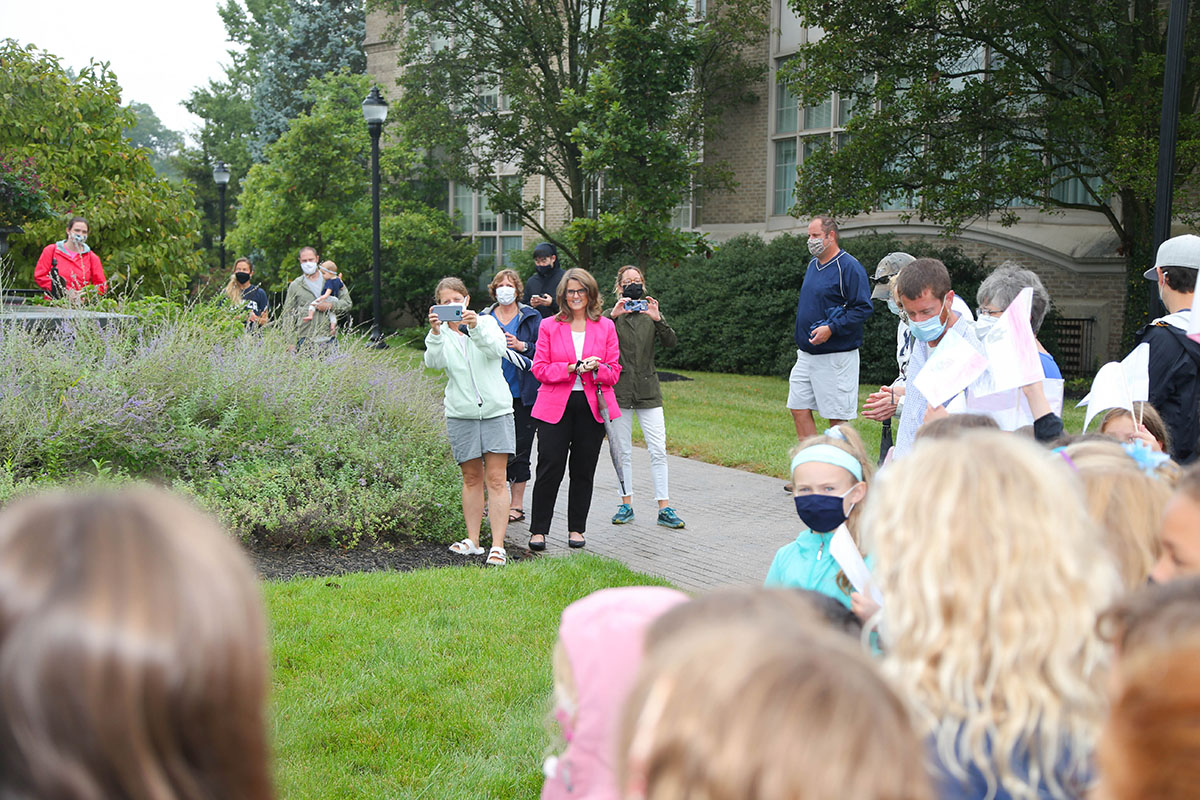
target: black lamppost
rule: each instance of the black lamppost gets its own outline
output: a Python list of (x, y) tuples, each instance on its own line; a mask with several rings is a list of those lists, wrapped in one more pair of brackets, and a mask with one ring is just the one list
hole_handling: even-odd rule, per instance
[(370, 338), (377, 348), (387, 347), (383, 339), (381, 297), (380, 212), (380, 188), (379, 145), (382, 128), (387, 115), (387, 104), (377, 87), (373, 87), (362, 104), (362, 110), (371, 136), (373, 253), (373, 327)]
[(231, 174), (225, 162), (217, 160), (212, 171), (213, 179), (218, 188), (219, 196), (219, 230), (220, 258), (219, 269), (225, 269), (225, 244), (224, 240), (225, 230), (225, 197), (226, 187), (229, 182)]

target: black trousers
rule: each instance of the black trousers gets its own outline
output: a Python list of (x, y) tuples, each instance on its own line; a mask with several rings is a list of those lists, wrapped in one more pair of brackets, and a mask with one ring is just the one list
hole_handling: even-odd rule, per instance
[(584, 533), (593, 492), (593, 479), (601, 446), (605, 435), (605, 426), (594, 418), (583, 391), (572, 391), (561, 421), (552, 424), (539, 420), (537, 424), (538, 446), (538, 461), (532, 499), (532, 509), (529, 529), (531, 534), (547, 534), (550, 528), (557, 496), (564, 473), (569, 466), (569, 477), (567, 521), (569, 531)]
[(532, 407), (526, 405), (518, 398), (513, 398), (513, 407), (516, 442), (515, 454), (510, 458), (507, 467), (507, 479), (513, 483), (523, 483), (528, 481), (531, 475), (530, 470), (530, 457), (536, 429), (531, 413)]

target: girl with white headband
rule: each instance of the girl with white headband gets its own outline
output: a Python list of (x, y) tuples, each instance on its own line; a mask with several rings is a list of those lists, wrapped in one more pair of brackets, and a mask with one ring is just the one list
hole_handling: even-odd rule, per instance
[(834, 532), (844, 523), (860, 549), (857, 520), (874, 470), (859, 435), (850, 426), (838, 426), (821, 435), (807, 438), (793, 451), (790, 474), (797, 513), (804, 526), (795, 540), (778, 550), (767, 575), (765, 585), (806, 589), (826, 594), (851, 608), (851, 586), (828, 549)]

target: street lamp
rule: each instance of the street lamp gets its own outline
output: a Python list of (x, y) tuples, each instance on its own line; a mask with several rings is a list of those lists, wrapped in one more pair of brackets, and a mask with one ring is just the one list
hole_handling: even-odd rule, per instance
[(362, 104), (362, 111), (368, 126), (372, 144), (371, 154), (372, 170), (373, 274), (373, 327), (370, 338), (376, 347), (386, 347), (382, 330), (380, 230), (380, 190), (379, 145), (383, 124), (386, 119), (388, 107), (376, 86), (372, 88)]
[(219, 226), (220, 258), (219, 269), (225, 269), (225, 244), (224, 240), (225, 230), (225, 195), (226, 187), (229, 182), (231, 174), (225, 162), (218, 160), (215, 164), (212, 171), (213, 179), (218, 188), (219, 196)]

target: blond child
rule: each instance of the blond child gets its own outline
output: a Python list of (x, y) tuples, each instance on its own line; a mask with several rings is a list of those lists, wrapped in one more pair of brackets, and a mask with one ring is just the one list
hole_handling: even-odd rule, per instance
[(928, 800), (932, 797), (921, 745), (906, 708), (859, 646), (845, 635), (801, 623), (789, 624), (776, 615), (701, 626), (649, 654), (623, 712), (617, 748), (621, 791), (624, 800), (747, 800), (853, 798), (857, 800)]
[[(321, 275), (325, 279), (324, 290), (321, 296), (315, 299), (308, 305), (307, 314), (303, 319), (307, 321), (312, 320), (316, 312), (316, 305), (339, 295), (344, 285), (341, 274), (337, 269), (337, 265), (332, 260), (327, 260), (321, 263), (319, 267)], [(336, 335), (338, 324), (336, 312), (331, 312), (329, 316), (330, 320), (330, 335)]]
[(795, 541), (780, 548), (773, 559), (764, 583), (767, 587), (787, 587), (812, 590), (833, 597), (847, 607), (851, 607), (851, 589), (838, 563), (829, 552), (830, 542), (838, 527), (845, 523), (855, 544), (859, 544), (858, 519), (874, 470), (859, 435), (850, 426), (837, 426), (820, 435), (804, 439), (792, 453), (790, 474), (796, 511), (803, 525)]
[(1193, 464), (1179, 477), (1174, 494), (1169, 500), (1163, 514), (1160, 532), (1161, 556), (1152, 573), (1152, 577), (1156, 582), (1163, 583), (1185, 576), (1200, 574), (1200, 465)]

